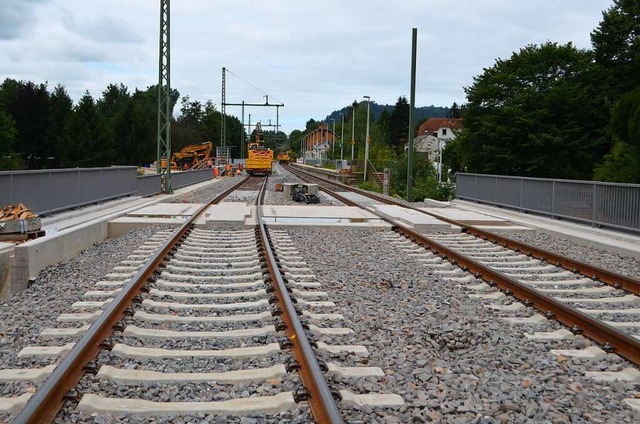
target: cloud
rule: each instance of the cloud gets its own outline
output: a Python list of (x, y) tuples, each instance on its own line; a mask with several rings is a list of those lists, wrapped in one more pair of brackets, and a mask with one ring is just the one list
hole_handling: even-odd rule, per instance
[[(227, 74), (227, 102), (262, 102), (264, 92), (286, 105), (278, 111), (286, 132), (303, 127), (309, 118), (320, 119), (367, 94), (378, 104), (393, 104), (399, 96), (409, 94), (411, 47), (411, 28), (418, 27), (418, 58), (416, 104), (446, 106), (465, 103), (464, 87), (473, 83), (473, 78), (495, 63), (496, 58), (506, 58), (527, 44), (554, 41), (561, 43), (572, 41), (580, 48), (590, 48), (589, 34), (602, 18), (601, 11), (609, 7), (613, 0), (509, 0), (403, 0), (395, 3), (384, 0), (246, 0), (238, 1), (182, 0), (171, 3), (171, 84), (182, 94), (203, 102), (210, 99), (219, 106), (221, 99), (221, 70), (223, 66), (255, 85), (259, 90)], [(110, 83), (123, 83), (133, 90), (157, 83), (159, 5), (157, 1), (103, 0), (0, 0), (0, 76), (64, 84), (76, 101), (88, 88), (96, 97)], [(251, 112), (253, 124), (258, 119), (275, 121), (275, 109), (262, 107), (245, 110), (245, 118)], [(240, 116), (240, 108), (229, 108), (230, 113)]]
[(23, 29), (31, 27), (34, 16), (34, 9), (38, 4), (47, 2), (49, 0), (3, 0), (0, 6), (1, 10), (0, 15), (0, 40), (11, 40), (19, 38), (23, 33)]
[(66, 9), (61, 8), (60, 11), (63, 24), (66, 29), (82, 38), (100, 43), (113, 43), (117, 44), (124, 43), (138, 43), (142, 42), (143, 38), (133, 30), (132, 26), (123, 19), (102, 15), (95, 17), (83, 19), (79, 19)]

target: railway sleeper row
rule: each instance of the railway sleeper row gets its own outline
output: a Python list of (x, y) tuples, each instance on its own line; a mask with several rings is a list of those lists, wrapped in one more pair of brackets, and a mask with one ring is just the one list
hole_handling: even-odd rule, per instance
[[(465, 234), (429, 234), (429, 238), (513, 277), (522, 283), (530, 285), (541, 291), (552, 295), (555, 299), (574, 304), (611, 304), (638, 305), (640, 299), (636, 296), (573, 273), (552, 265), (541, 265), (540, 261), (533, 259), (516, 267), (512, 266), (514, 262), (524, 262), (521, 254), (486, 241), (477, 242)], [(485, 302), (485, 307), (495, 311), (500, 315), (500, 319), (512, 326), (522, 326), (528, 328), (522, 333), (525, 339), (546, 343), (569, 343), (577, 337), (576, 333), (552, 320), (553, 316), (545, 316), (537, 312), (532, 312), (530, 307), (489, 284), (454, 264), (397, 233), (389, 233), (385, 235), (391, 246), (402, 251), (424, 265), (429, 272), (457, 285), (469, 292), (469, 298)], [(550, 349), (550, 354), (560, 357), (569, 357), (592, 362), (597, 370), (586, 372), (586, 377), (600, 382), (620, 381), (633, 384), (640, 384), (640, 371), (628, 364), (621, 369), (619, 363), (610, 363), (611, 371), (600, 371), (600, 363), (611, 358), (606, 346), (600, 347), (592, 345), (581, 349)], [(606, 314), (637, 318), (636, 320), (623, 322), (605, 321), (609, 325), (622, 329), (638, 329), (638, 308), (630, 307), (623, 309), (611, 308), (601, 309), (579, 308), (583, 312), (596, 316)], [(630, 397), (622, 401), (630, 407), (640, 411), (640, 399)], [(613, 291), (616, 296), (600, 297)], [(560, 294), (571, 295), (565, 297)]]
[[(136, 306), (118, 327), (67, 402), (77, 403), (77, 413), (119, 416), (178, 416), (188, 414), (246, 415), (251, 414), (280, 414), (298, 409), (304, 391), (291, 364), (291, 356), (281, 347), (288, 345), (280, 333), (282, 323), (273, 317), (274, 311), (257, 248), (254, 230), (232, 230), (218, 231), (194, 229), (172, 256), (158, 276), (139, 297)], [(73, 313), (60, 314), (57, 327), (43, 329), (40, 338), (52, 341), (46, 345), (26, 347), (18, 355), (43, 367), (0, 370), (0, 383), (16, 385), (16, 396), (0, 398), (0, 415), (21, 410), (41, 382), (52, 373), (57, 363), (73, 348), (75, 340), (85, 333), (122, 288), (172, 232), (165, 231), (157, 233), (96, 284), (96, 290), (85, 292), (83, 300), (72, 304)], [(341, 320), (341, 315), (317, 311), (336, 305), (327, 300), (303, 259), (287, 243), (285, 232), (276, 232), (273, 237), (283, 273), (314, 338), (318, 352), (323, 355), (366, 354), (365, 347), (333, 344), (322, 341), (323, 337), (342, 337), (350, 330), (323, 324)], [(395, 395), (354, 393), (345, 388), (337, 392), (342, 404), (351, 407), (370, 406), (381, 407), (402, 405), (402, 399)], [(339, 379), (379, 377), (383, 370), (371, 367), (346, 367), (333, 362), (326, 362), (326, 374)], [(197, 402), (182, 393), (194, 394), (204, 391), (213, 401), (196, 395)], [(192, 364), (193, 372), (175, 371), (186, 362)], [(161, 395), (159, 401), (148, 392)], [(244, 368), (244, 361), (254, 366)], [(253, 396), (248, 387), (255, 389)]]

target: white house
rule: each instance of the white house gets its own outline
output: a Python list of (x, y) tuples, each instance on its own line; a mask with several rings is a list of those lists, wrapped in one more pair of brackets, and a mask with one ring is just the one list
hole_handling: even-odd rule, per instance
[(439, 158), (439, 146), (443, 150), (447, 143), (455, 138), (462, 127), (462, 120), (459, 118), (430, 118), (420, 125), (417, 136), (414, 140), (414, 150), (417, 152), (427, 153), (428, 157), (434, 164), (438, 162)]

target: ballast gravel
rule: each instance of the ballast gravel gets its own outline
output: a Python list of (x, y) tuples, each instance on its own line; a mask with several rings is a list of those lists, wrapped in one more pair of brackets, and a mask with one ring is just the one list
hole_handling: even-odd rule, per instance
[[(95, 290), (95, 283), (108, 273), (152, 235), (165, 227), (156, 226), (136, 230), (118, 238), (105, 240), (56, 265), (47, 267), (41, 271), (36, 279), (27, 290), (14, 295), (0, 304), (0, 363), (2, 368), (32, 368), (45, 366), (56, 362), (51, 359), (18, 358), (18, 354), (23, 347), (43, 345), (43, 340), (38, 336), (45, 328), (62, 327), (56, 320), (60, 314), (71, 312), (71, 306), (73, 302), (84, 300), (82, 295), (89, 290)], [(34, 389), (40, 383), (0, 383), (0, 396), (18, 395)], [(11, 420), (0, 414), (0, 422)], [(60, 346), (65, 339), (60, 339)]]
[(352, 343), (365, 345), (371, 354), (367, 357), (344, 355), (348, 365), (379, 366), (386, 372), (383, 379), (333, 380), (332, 386), (362, 393), (396, 393), (404, 398), (406, 405), (399, 408), (343, 409), (344, 416), (352, 423), (391, 422), (503, 423), (510, 422), (634, 422), (638, 415), (621, 401), (638, 393), (630, 383), (597, 383), (583, 376), (585, 372), (601, 369), (618, 370), (630, 365), (619, 357), (611, 356), (608, 360), (592, 363), (550, 355), (549, 348), (579, 349), (592, 344), (580, 336), (570, 341), (541, 342), (526, 339), (522, 332), (549, 331), (562, 327), (554, 321), (546, 326), (509, 325), (500, 318), (506, 315), (482, 307), (485, 302), (468, 298), (468, 292), (458, 284), (446, 281), (397, 247), (390, 244), (381, 231), (362, 229), (294, 228), (287, 232), (329, 296), (337, 305), (336, 309), (325, 311), (344, 314), (344, 326), (354, 329), (355, 334), (347, 338), (333, 337), (333, 343)]
[(549, 234), (541, 233), (518, 233), (507, 235), (509, 238), (535, 246), (549, 251), (558, 253), (581, 261), (590, 264), (628, 276), (636, 279), (640, 279), (640, 261), (601, 249), (584, 246), (575, 243)]

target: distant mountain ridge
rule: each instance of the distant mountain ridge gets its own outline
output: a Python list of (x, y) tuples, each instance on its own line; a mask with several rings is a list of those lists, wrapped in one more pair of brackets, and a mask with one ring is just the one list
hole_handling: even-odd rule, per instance
[[(447, 118), (450, 110), (450, 107), (441, 107), (432, 105), (430, 106), (415, 107), (414, 123), (417, 123), (424, 119), (433, 118)], [(393, 111), (394, 105), (380, 105), (372, 102), (370, 105), (374, 120), (378, 119), (383, 110), (387, 109), (390, 114)], [(346, 107), (333, 112), (325, 118), (324, 122), (329, 122), (333, 119), (335, 119), (337, 124), (341, 119), (340, 113), (346, 113), (352, 107)]]

